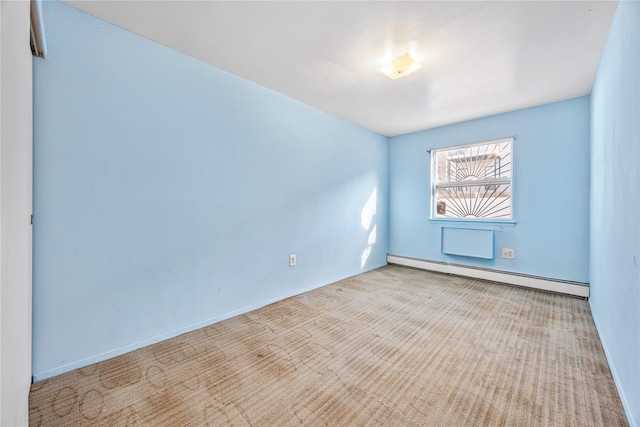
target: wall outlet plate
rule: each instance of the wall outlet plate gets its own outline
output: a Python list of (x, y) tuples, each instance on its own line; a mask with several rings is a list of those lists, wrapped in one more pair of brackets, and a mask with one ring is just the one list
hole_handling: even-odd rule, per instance
[(509, 259), (515, 259), (515, 250), (511, 248), (503, 248), (502, 251), (502, 258)]
[(292, 267), (296, 266), (297, 259), (296, 258), (296, 254), (290, 254), (289, 257), (289, 266)]

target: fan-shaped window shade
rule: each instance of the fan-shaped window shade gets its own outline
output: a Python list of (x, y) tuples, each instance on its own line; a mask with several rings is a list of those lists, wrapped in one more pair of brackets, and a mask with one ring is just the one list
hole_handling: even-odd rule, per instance
[(432, 218), (439, 219), (512, 220), (512, 148), (513, 138), (502, 139), (431, 151), (432, 161)]

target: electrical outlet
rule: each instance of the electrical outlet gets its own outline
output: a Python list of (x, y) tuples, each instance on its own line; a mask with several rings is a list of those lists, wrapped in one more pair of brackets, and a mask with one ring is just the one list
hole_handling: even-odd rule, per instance
[(515, 250), (511, 248), (503, 248), (502, 251), (502, 258), (509, 259), (515, 259)]
[(289, 266), (291, 267), (295, 267), (296, 265), (296, 254), (290, 254), (289, 259)]

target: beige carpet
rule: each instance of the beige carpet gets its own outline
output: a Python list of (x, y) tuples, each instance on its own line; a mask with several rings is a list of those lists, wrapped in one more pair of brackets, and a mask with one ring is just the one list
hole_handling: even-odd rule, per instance
[(423, 426), (503, 425), (510, 426), (615, 426), (627, 424), (586, 300), (393, 266), (387, 266), (131, 353), (33, 385), (30, 397), (30, 423), (35, 426), (115, 426), (119, 425), (168, 426), (297, 426)]

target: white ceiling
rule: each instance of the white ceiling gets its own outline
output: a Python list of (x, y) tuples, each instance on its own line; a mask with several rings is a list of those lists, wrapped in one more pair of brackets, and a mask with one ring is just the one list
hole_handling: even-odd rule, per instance
[[(341, 2), (315, 1), (105, 1), (66, 1), (74, 7), (288, 96), (387, 136), (397, 135), (589, 94), (617, 5), (617, 1), (416, 1)], [(424, 67), (403, 78), (393, 81), (378, 72), (379, 61), (389, 49), (396, 56), (412, 50)]]

